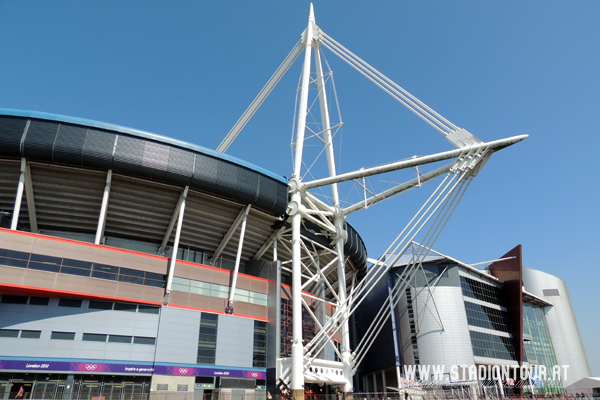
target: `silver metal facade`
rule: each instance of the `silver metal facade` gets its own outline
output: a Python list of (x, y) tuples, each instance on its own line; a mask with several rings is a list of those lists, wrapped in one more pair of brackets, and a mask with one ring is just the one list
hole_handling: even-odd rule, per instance
[(579, 330), (574, 310), (570, 298), (566, 283), (561, 279), (548, 273), (535, 269), (523, 267), (523, 284), (526, 290), (554, 305), (550, 307), (544, 307), (545, 315), (556, 358), (559, 365), (569, 365), (567, 378), (563, 386), (567, 386), (580, 379), (591, 376), (591, 372)]

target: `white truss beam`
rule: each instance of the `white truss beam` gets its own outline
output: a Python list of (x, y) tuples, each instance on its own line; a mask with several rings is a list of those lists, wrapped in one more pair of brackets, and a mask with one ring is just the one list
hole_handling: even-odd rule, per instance
[(223, 238), (215, 251), (213, 255), (213, 263), (221, 256), (221, 254), (233, 236), (238, 227), (244, 219), (247, 207), (243, 207), (239, 212), (234, 221)]
[(189, 186), (186, 186), (181, 192), (177, 203), (172, 214), (172, 216), (164, 236), (160, 247), (158, 253), (162, 254), (166, 253), (168, 241), (171, 237), (172, 231), (178, 218), (179, 213), (181, 206), (185, 199), (188, 189), (189, 191)]
[(103, 195), (99, 217), (97, 227), (94, 243), (99, 244), (102, 239), (104, 232), (106, 220), (107, 210), (110, 194), (111, 185), (112, 179), (112, 170), (110, 169), (107, 173), (106, 183), (104, 188)]
[(38, 232), (38, 228), (36, 211), (34, 195), (32, 178), (30, 165), (27, 163), (25, 171), (25, 191), (27, 202), (30, 227), (31, 232), (36, 233)]

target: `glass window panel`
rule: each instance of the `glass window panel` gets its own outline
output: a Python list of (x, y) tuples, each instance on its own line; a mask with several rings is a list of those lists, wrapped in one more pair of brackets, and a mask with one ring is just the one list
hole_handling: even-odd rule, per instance
[(134, 337), (133, 343), (137, 344), (154, 345), (156, 340), (155, 338), (147, 337)]
[(210, 289), (210, 283), (206, 282), (190, 280), (190, 286), (203, 288), (208, 289)]
[(160, 288), (164, 288), (165, 287), (165, 283), (164, 279), (158, 280), (153, 280), (146, 277), (143, 284), (146, 286), (156, 287)]
[(112, 310), (113, 304), (112, 302), (98, 301), (91, 301), (89, 303), (89, 307), (87, 307), (91, 309), (108, 310)]
[(210, 290), (205, 288), (195, 287), (190, 287), (190, 293), (198, 294), (203, 295), (210, 296)]
[(38, 305), (47, 306), (49, 303), (49, 298), (43, 297), (30, 297), (29, 302), (30, 305)]
[(124, 311), (135, 312), (137, 311), (137, 306), (136, 304), (126, 303), (115, 303), (114, 308), (114, 310)]
[(28, 296), (21, 296), (3, 295), (2, 298), (2, 303), (11, 304), (27, 304), (28, 300)]
[(211, 289), (211, 296), (221, 298), (227, 298), (229, 297), (227, 292)]
[(17, 338), (19, 335), (19, 330), (4, 329), (0, 329), (0, 337), (9, 338)]
[(123, 275), (120, 274), (118, 277), (118, 281), (123, 282), (135, 284), (143, 284), (144, 280), (144, 278), (136, 277), (135, 276)]
[(73, 267), (66, 266), (62, 266), (60, 270), (60, 273), (73, 275), (89, 277), (91, 273), (91, 271), (86, 269), (82, 269)]
[(58, 273), (60, 270), (60, 265), (58, 264), (46, 263), (29, 261), (28, 268), (31, 269)]
[(106, 342), (107, 336), (106, 334), (97, 334), (87, 333), (83, 333), (82, 341), (86, 341), (105, 342)]
[(189, 292), (190, 290), (190, 289), (189, 285), (185, 285), (174, 283), (173, 283), (171, 287), (172, 290), (180, 291), (185, 292)]
[(74, 340), (75, 336), (75, 332), (61, 332), (53, 331), (51, 334), (51, 339), (62, 340)]
[(65, 266), (91, 271), (92, 267), (92, 263), (90, 262), (77, 260), (67, 259), (63, 259), (62, 265)]
[(248, 297), (250, 295), (250, 291), (242, 289), (236, 288), (235, 290), (235, 294), (236, 296), (241, 295), (239, 296), (244, 296)]
[(16, 251), (12, 250), (4, 249), (0, 249), (0, 257), (5, 257), (9, 258), (25, 260), (29, 260), (30, 254), (30, 253)]
[(159, 314), (160, 310), (160, 307), (156, 306), (146, 305), (139, 305), (138, 308), (138, 312), (141, 313), (155, 314)]
[(80, 308), (82, 304), (82, 300), (78, 299), (61, 298), (59, 301), (58, 306), (63, 307), (65, 307)]
[(22, 330), (21, 333), (20, 337), (22, 338), (26, 338), (39, 339), (41, 335), (41, 331), (27, 330)]
[(92, 271), (92, 277), (103, 279), (113, 280), (117, 280), (117, 276), (119, 269), (118, 267), (108, 265), (100, 264), (93, 264)]
[(0, 265), (10, 266), (15, 267), (23, 268), (27, 268), (28, 261), (27, 260), (13, 259), (4, 257), (0, 257)]
[(165, 279), (165, 276), (161, 274), (158, 274), (149, 272), (145, 272), (145, 278), (148, 279), (154, 280), (161, 281)]
[(113, 335), (109, 335), (109, 342), (120, 343), (131, 343), (132, 339), (132, 337), (131, 336)]
[(120, 268), (119, 274), (121, 275), (125, 275), (129, 276), (136, 277), (144, 278), (145, 272), (143, 271), (136, 270), (124, 268)]
[(190, 280), (188, 279), (183, 278), (179, 277), (173, 277), (173, 283), (176, 283), (181, 285), (185, 285), (189, 286), (190, 284)]
[(34, 261), (36, 262), (52, 264), (61, 265), (62, 263), (62, 258), (58, 257), (49, 256), (36, 254), (31, 254), (30, 261)]

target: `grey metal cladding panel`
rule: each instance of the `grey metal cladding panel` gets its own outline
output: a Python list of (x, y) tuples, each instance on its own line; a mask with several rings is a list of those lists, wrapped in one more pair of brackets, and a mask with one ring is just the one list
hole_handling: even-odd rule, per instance
[(52, 156), (53, 148), (59, 125), (57, 122), (38, 120), (31, 120), (25, 140), (23, 152), (25, 157), (36, 160), (48, 161), (53, 162)]
[(53, 161), (70, 164), (81, 165), (82, 156), (87, 132), (87, 128), (79, 126), (67, 124), (61, 124), (55, 141), (53, 152)]
[(277, 198), (277, 187), (278, 183), (274, 180), (259, 174), (258, 179), (258, 184), (259, 188), (257, 197), (253, 204), (258, 208), (268, 211), (272, 210), (276, 202)]
[(130, 137), (123, 135), (119, 135), (113, 160), (113, 170), (116, 172), (139, 174), (143, 156), (145, 141), (143, 140)]
[(110, 169), (112, 164), (112, 156), (116, 135), (112, 133), (104, 131), (89, 128), (87, 132), (83, 151), (82, 164), (85, 166), (101, 168), (106, 169)]
[(276, 201), (273, 207), (272, 212), (277, 215), (282, 215), (285, 211), (287, 207), (288, 203), (288, 186), (279, 182), (275, 182), (277, 186), (277, 194)]
[(217, 175), (219, 160), (202, 154), (197, 154), (195, 160), (195, 164), (192, 181), (192, 186), (199, 189), (209, 192), (215, 192), (215, 184), (217, 180)]
[(139, 171), (142, 175), (162, 180), (164, 180), (168, 165), (170, 149), (170, 147), (165, 145), (150, 141), (145, 141), (144, 143), (141, 164)]
[(171, 148), (170, 150), (167, 170), (165, 177), (170, 183), (186, 185), (190, 185), (191, 180), (194, 167), (194, 153), (184, 150), (176, 148)]
[(0, 117), (0, 154), (8, 156), (20, 157), (20, 142), (27, 122), (27, 118)]
[(231, 198), (234, 196), (237, 190), (238, 182), (238, 172), (240, 168), (237, 166), (224, 161), (219, 160), (217, 171), (217, 180), (215, 183), (215, 192), (226, 197)]
[(242, 167), (238, 168), (237, 189), (235, 194), (234, 199), (238, 200), (245, 204), (252, 203), (256, 200), (258, 193), (258, 173), (255, 172)]
[(362, 278), (366, 274), (367, 270), (367, 253), (366, 248), (362, 239), (358, 234), (354, 228), (350, 225), (346, 223), (346, 230), (348, 235), (348, 239), (344, 246), (344, 250), (347, 255), (349, 255), (355, 267), (359, 269), (359, 274)]

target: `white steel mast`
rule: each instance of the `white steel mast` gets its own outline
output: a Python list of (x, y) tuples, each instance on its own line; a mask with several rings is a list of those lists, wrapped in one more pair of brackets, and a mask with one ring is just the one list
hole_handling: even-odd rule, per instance
[[(304, 400), (304, 382), (338, 384), (350, 400), (353, 390), (352, 379), (359, 365), (381, 330), (389, 314), (406, 288), (407, 283), (413, 277), (471, 182), (494, 152), (523, 140), (527, 134), (484, 143), (468, 131), (453, 124), (324, 33), (316, 24), (311, 3), (308, 25), (300, 40), (220, 145), (218, 151), (225, 151), (302, 51), (304, 52), (294, 143), (293, 172), (289, 180), (290, 201), (287, 210), (291, 223), (291, 229), (280, 228), (268, 244), (273, 246), (274, 260), (281, 256), (282, 250), (289, 249), (292, 278), (292, 336), (291, 357), (279, 359), (277, 363), (277, 378), (291, 389), (295, 400)], [(355, 171), (338, 174), (336, 170), (330, 116), (320, 46), (338, 56), (443, 135), (457, 149), (434, 154), (421, 156)], [(357, 271), (347, 272), (348, 265), (344, 247), (347, 237), (345, 219), (350, 213), (367, 208), (389, 197), (426, 183), (440, 176), (445, 176), (442, 182), (389, 247), (379, 260), (375, 261), (362, 280), (356, 280)], [(389, 296), (389, 305), (378, 314), (355, 349), (351, 349), (349, 326), (350, 317), (370, 291), (414, 242), (419, 235), (423, 248), (406, 269), (406, 279), (397, 282)], [(425, 173), (418, 173), (417, 177), (367, 197), (363, 201), (341, 207), (338, 184), (344, 182), (439, 162), (444, 160), (452, 160), (447, 164)], [(308, 136), (317, 137), (321, 140), (327, 160), (328, 177), (305, 182), (302, 177), (303, 155), (309, 109), (309, 89), (312, 82), (317, 86), (321, 124), (321, 130)], [(327, 248), (302, 234), (303, 220), (318, 226), (321, 234), (330, 239), (331, 248)], [(302, 296), (318, 303), (333, 306), (333, 313), (327, 321), (319, 320)], [(313, 339), (303, 338), (303, 307), (318, 328)], [(331, 204), (318, 198), (309, 190), (331, 185)], [(319, 296), (301, 292), (314, 283), (322, 286), (324, 292)], [(328, 345), (341, 361), (319, 358)], [(314, 51), (316, 79), (311, 79), (312, 55)], [(333, 340), (334, 334), (341, 339), (341, 352), (336, 348)], [(265, 254), (267, 244), (258, 257)], [(320, 258), (322, 254), (328, 255), (327, 260)]]

